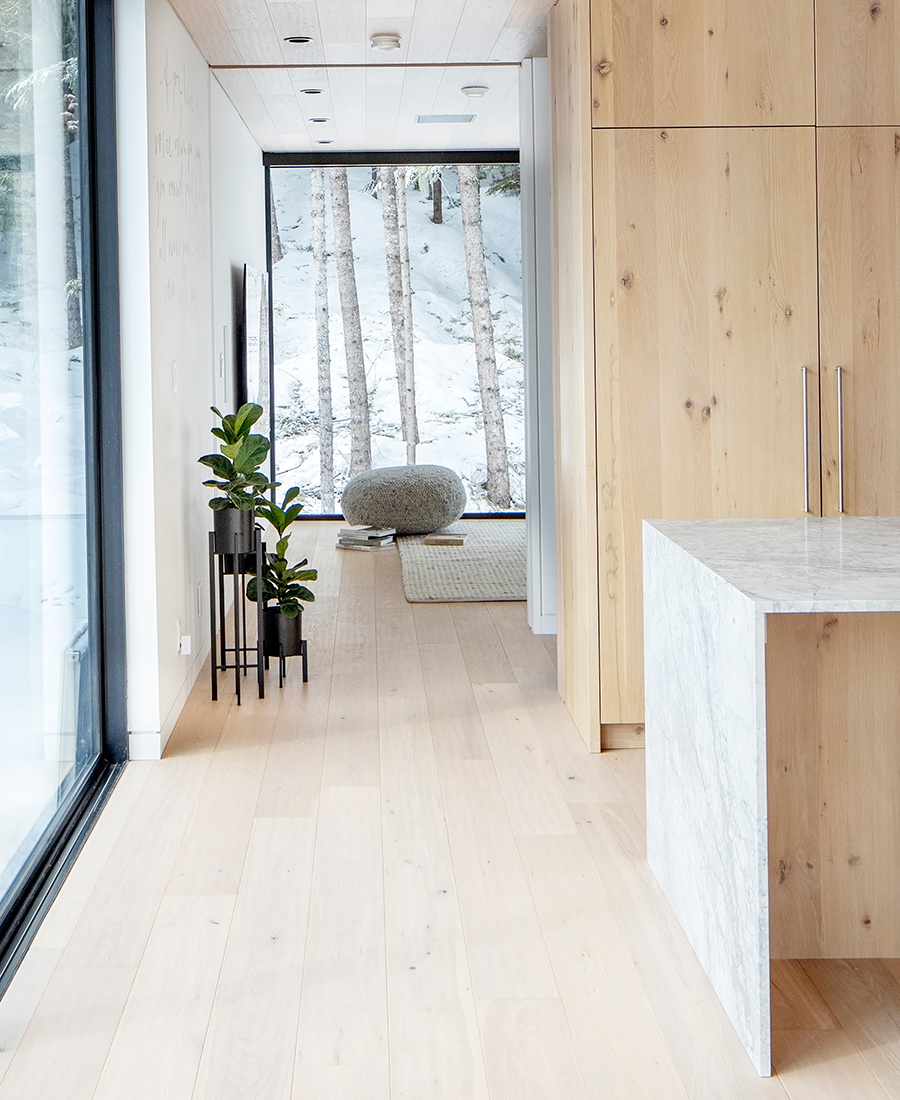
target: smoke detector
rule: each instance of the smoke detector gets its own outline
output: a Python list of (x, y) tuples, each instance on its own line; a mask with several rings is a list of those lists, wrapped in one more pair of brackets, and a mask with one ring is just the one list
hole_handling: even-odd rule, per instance
[(380, 33), (370, 36), (370, 48), (386, 51), (398, 50), (401, 46), (401, 39), (398, 33)]
[(469, 85), (461, 87), (462, 94), (470, 98), (483, 98), (489, 90), (488, 86), (474, 85)]

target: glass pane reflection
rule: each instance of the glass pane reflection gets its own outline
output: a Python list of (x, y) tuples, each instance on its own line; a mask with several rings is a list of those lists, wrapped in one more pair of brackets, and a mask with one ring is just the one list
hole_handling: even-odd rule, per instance
[(76, 0), (4, 0), (0, 5), (0, 901), (43, 839), (48, 826), (99, 751), (89, 612), (81, 263), (80, 128)]

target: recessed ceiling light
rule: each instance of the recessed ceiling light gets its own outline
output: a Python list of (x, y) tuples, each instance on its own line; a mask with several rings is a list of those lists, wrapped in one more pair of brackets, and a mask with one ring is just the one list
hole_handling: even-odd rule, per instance
[(317, 88), (306, 88), (301, 90), (301, 94), (312, 95), (317, 95), (322, 94), (323, 89)]
[(316, 117), (309, 120), (310, 123), (327, 123), (331, 120), (329, 118), (321, 117)]
[(461, 92), (466, 96), (472, 98), (481, 98), (485, 96), (489, 90), (488, 86), (470, 85), (461, 87)]
[(298, 36), (289, 36), (284, 38), (285, 42), (300, 44), (305, 44), (309, 43), (313, 40), (308, 36), (296, 35)]
[(319, 144), (329, 144), (333, 143), (331, 139), (321, 139), (316, 142)]
[(395, 33), (381, 33), (370, 36), (370, 48), (383, 50), (387, 51), (400, 49), (401, 45), (401, 39), (399, 35)]

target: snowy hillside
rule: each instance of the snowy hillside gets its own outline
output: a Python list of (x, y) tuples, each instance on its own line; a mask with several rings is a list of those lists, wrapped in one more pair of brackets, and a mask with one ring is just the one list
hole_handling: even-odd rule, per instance
[[(431, 222), (432, 202), (412, 186), (407, 193), (415, 342), (416, 399), (420, 442), (416, 461), (449, 466), (461, 474), (469, 495), (468, 511), (491, 510), (482, 489), (487, 467), (455, 171), (451, 167), (444, 171), (443, 225)], [(320, 512), (313, 262), (308, 169), (272, 170), (273, 190), (284, 256), (274, 269), (275, 391), (279, 480), (300, 486), (309, 513)], [(401, 465), (407, 461), (401, 431), (385, 258), (385, 242), (380, 199), (372, 193), (370, 168), (349, 169), (351, 219), (371, 413), (373, 466)], [(483, 230), (514, 507), (524, 507), (522, 318), (520, 205), (517, 197), (506, 195), (487, 196), (482, 183)], [(335, 433), (335, 479), (338, 495), (346, 480), (349, 463), (348, 390), (329, 210), (328, 221), (329, 279), (329, 317)]]

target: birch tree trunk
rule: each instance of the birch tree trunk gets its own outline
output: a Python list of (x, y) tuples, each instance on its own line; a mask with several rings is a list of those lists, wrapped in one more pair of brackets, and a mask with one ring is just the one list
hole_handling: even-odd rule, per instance
[(478, 165), (462, 164), (457, 166), (460, 195), (464, 246), (485, 437), (487, 467), (486, 494), (489, 501), (500, 510), (511, 506), (507, 451), (494, 346), (494, 335), (484, 253)]
[(274, 191), (270, 183), (269, 192), (269, 210), (270, 232), (271, 261), (274, 266), (283, 259), (284, 254), (277, 217), (274, 194)]
[(398, 405), (403, 439), (407, 440), (407, 430), (405, 410), (405, 335), (404, 330), (399, 228), (398, 219), (396, 182), (393, 168), (384, 166), (379, 169), (379, 188), (382, 206), (385, 240), (385, 249), (395, 365), (398, 389)]
[(322, 511), (327, 514), (335, 514), (333, 431), (333, 420), (327, 272), (325, 173), (323, 167), (312, 167), (311, 176), (312, 241), (315, 273), (315, 304), (318, 393), (318, 414), (320, 477), (320, 499)]
[(434, 224), (443, 224), (442, 193), (442, 181), (440, 175), (437, 175), (432, 183), (432, 199), (433, 207), (432, 220)]
[(404, 391), (402, 408), (404, 415), (407, 465), (416, 464), (416, 446), (419, 442), (416, 407), (411, 275), (407, 220), (406, 183), (403, 168), (396, 171), (396, 194), (397, 202), (404, 341)]
[(371, 443), (368, 398), (359, 305), (352, 245), (348, 184), (346, 168), (331, 168), (330, 175), (335, 255), (347, 367), (350, 410), (350, 429), (351, 445), (350, 476), (371, 468)]

